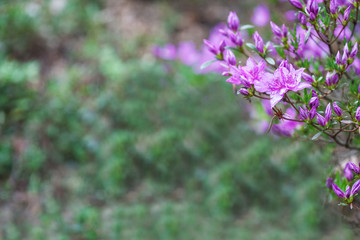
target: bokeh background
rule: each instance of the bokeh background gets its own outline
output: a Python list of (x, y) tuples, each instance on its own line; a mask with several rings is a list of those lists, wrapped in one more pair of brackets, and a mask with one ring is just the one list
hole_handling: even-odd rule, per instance
[[(1, 0), (0, 6), (0, 239), (9, 240), (68, 240), (125, 239), (129, 240), (222, 239), (352, 239), (351, 232), (327, 203), (324, 181), (332, 160), (331, 149), (311, 143), (255, 134), (254, 130), (250, 127), (243, 100), (233, 95), (232, 87), (216, 74), (196, 75), (192, 68), (177, 62), (170, 63), (156, 59), (151, 51), (154, 44), (175, 43), (192, 40), (200, 48), (202, 40), (217, 23), (225, 20), (230, 10), (237, 11), (242, 24), (248, 24), (254, 7), (262, 1), (229, 0), (225, 1), (207, 0), (160, 1), (128, 0)], [(289, 7), (286, 2), (264, 1), (274, 13), (274, 18), (279, 21), (281, 12)], [(265, 34), (270, 31), (268, 26), (261, 29)]]

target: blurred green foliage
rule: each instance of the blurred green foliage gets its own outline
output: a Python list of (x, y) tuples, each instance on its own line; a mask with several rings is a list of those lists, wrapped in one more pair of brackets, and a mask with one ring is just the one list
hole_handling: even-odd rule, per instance
[[(243, 119), (243, 108), (232, 95), (231, 88), (215, 76), (195, 75), (191, 68), (176, 64), (170, 66), (166, 63), (132, 57), (125, 59), (113, 43), (114, 36), (99, 22), (100, 10), (104, 5), (98, 0), (69, 1), (60, 12), (52, 13), (49, 0), (41, 4), (25, 1), (5, 1), (0, 4), (0, 122), (1, 129), (0, 140), (0, 238), (5, 240), (30, 239), (90, 239), (209, 239), (351, 239), (351, 235), (322, 204), (321, 197), (323, 174), (330, 158), (325, 149), (318, 149), (308, 144), (255, 136)], [(55, 60), (49, 60), (49, 52), (56, 55)], [(33, 10), (29, 14), (29, 5)]]

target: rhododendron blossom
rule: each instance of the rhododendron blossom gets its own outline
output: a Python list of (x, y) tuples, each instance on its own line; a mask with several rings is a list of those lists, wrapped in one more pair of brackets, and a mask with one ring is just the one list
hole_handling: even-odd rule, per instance
[(305, 82), (301, 82), (301, 75), (305, 69), (303, 68), (295, 70), (293, 66), (286, 61), (283, 61), (272, 77), (266, 77), (261, 80), (263, 81), (255, 81), (255, 89), (260, 92), (269, 94), (271, 102), (271, 107), (274, 107), (284, 96), (288, 91), (292, 91), (296, 92), (305, 88), (312, 87), (309, 83)]

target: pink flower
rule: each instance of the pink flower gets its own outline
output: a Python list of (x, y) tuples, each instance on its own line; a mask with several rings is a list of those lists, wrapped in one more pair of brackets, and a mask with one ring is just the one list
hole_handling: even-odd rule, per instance
[(251, 58), (248, 58), (246, 65), (247, 66), (238, 66), (240, 67), (231, 66), (230, 69), (231, 77), (226, 81), (234, 84), (239, 85), (243, 84), (246, 87), (252, 87), (250, 86), (256, 82), (254, 81), (262, 81), (263, 77), (267, 75), (267, 73), (265, 73), (265, 69), (266, 63), (262, 60), (258, 63), (254, 62), (256, 61)]
[(301, 75), (305, 69), (303, 68), (296, 70), (295, 71), (294, 67), (285, 60), (281, 63), (279, 67), (274, 73), (273, 77), (267, 77), (270, 75), (263, 77), (261, 81), (255, 81), (254, 85), (256, 90), (260, 92), (269, 94), (271, 99), (271, 107), (273, 108), (277, 103), (281, 101), (287, 91), (292, 91), (296, 92), (305, 88), (311, 87), (310, 83), (301, 82)]
[(266, 26), (269, 22), (270, 18), (270, 12), (266, 4), (259, 4), (254, 10), (253, 16), (252, 16), (251, 20), (253, 24), (257, 26), (262, 27)]

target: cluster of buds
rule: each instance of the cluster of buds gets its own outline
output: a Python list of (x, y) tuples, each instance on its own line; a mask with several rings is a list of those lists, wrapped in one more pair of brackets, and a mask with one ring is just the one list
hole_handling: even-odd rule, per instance
[(359, 44), (355, 43), (351, 51), (350, 53), (350, 51), (347, 42), (343, 50), (343, 54), (341, 56), (340, 51), (338, 51), (335, 58), (336, 62), (337, 65), (341, 66), (341, 70), (346, 70), (353, 62), (358, 52), (358, 45)]
[[(346, 181), (343, 179), (339, 179), (341, 178), (335, 179), (338, 183), (335, 183), (333, 178), (328, 178), (326, 182), (326, 187), (333, 191), (338, 198), (340, 198), (342, 204), (348, 205), (352, 208), (353, 207), (352, 203), (354, 199), (354, 198), (358, 193), (360, 189), (360, 167), (356, 165), (356, 164), (352, 162), (348, 162), (345, 166), (344, 170), (344, 174)], [(340, 188), (339, 186), (341, 186), (345, 187), (345, 191)]]

